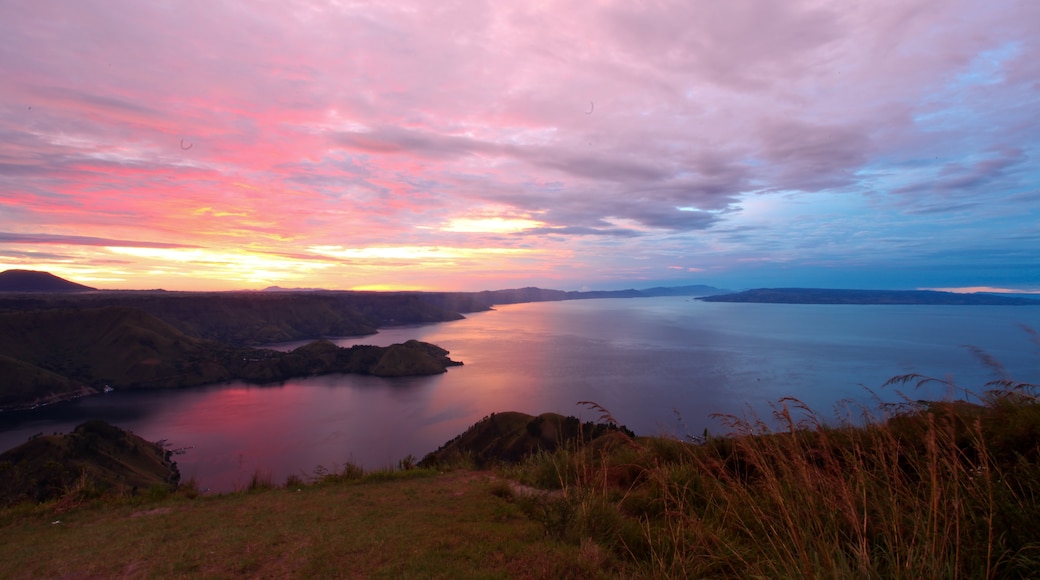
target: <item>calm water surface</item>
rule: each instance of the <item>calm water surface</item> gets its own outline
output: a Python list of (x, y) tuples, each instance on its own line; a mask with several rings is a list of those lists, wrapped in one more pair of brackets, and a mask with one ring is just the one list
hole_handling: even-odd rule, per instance
[[(66, 432), (88, 418), (102, 418), (152, 440), (166, 439), (171, 448), (186, 450), (177, 459), (184, 478), (195, 477), (203, 488), (225, 492), (244, 485), (257, 469), (281, 483), (289, 474), (311, 474), (318, 465), (333, 469), (349, 461), (371, 468), (392, 466), (409, 454), (419, 458), (491, 412), (513, 410), (536, 414), (550, 410), (594, 420), (598, 415), (575, 404), (583, 399), (598, 402), (639, 434), (683, 434), (725, 430), (709, 413), (769, 413), (769, 402), (793, 395), (827, 416), (842, 399), (870, 404), (873, 392), (889, 401), (899, 398), (895, 388), (879, 388), (890, 377), (911, 372), (955, 380), (960, 386), (976, 388), (998, 375), (965, 345), (981, 348), (999, 360), (1010, 375), (1021, 381), (1040, 381), (1040, 348), (1019, 325), (1040, 329), (1040, 307), (857, 306), (704, 303), (690, 299), (669, 297), (551, 302), (503, 306), (455, 322), (388, 329), (368, 338), (336, 340), (337, 344), (390, 344), (414, 338), (438, 344), (466, 364), (439, 376), (395, 379), (342, 375), (297, 379), (273, 387), (235, 383), (166, 391), (116, 392), (32, 411), (0, 414), (0, 449), (11, 448), (36, 433)], [(902, 390), (913, 399), (942, 396), (942, 389), (916, 390), (908, 386)]]

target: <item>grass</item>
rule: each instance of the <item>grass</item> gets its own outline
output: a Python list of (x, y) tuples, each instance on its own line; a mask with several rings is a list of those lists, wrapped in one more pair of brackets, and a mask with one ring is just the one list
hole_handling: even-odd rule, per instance
[[(647, 576), (686, 577), (1028, 578), (1040, 576), (1040, 411), (1034, 385), (997, 381), (977, 402), (911, 403), (882, 406), (883, 416), (867, 413), (862, 419), (829, 426), (796, 399), (784, 399), (775, 406), (776, 431), (757, 417), (721, 416), (733, 434), (696, 443), (658, 438), (617, 441), (612, 448), (571, 449), (533, 455), (510, 472), (519, 480), (564, 491), (554, 496), (527, 496), (514, 500), (552, 536), (577, 547), (598, 546), (604, 553)], [(898, 377), (897, 383), (932, 379)]]
[[(794, 398), (777, 402), (772, 423), (753, 416), (720, 416), (731, 434), (693, 438), (637, 438), (618, 430), (593, 440), (532, 454), (518, 464), (481, 472), (465, 466), (445, 473), (406, 458), (395, 468), (366, 473), (352, 463), (277, 485), (259, 471), (239, 493), (202, 497), (190, 482), (178, 491), (108, 499), (79, 494), (71, 508), (59, 501), (0, 509), (0, 577), (309, 577), (370, 576), (489, 577), (1028, 578), (1040, 576), (1040, 410), (1036, 386), (1000, 380), (972, 400), (886, 404), (828, 423)], [(595, 403), (587, 403), (608, 424), (617, 420)], [(908, 375), (894, 381), (903, 384), (932, 380)]]
[(442, 474), (429, 470), (383, 471), (357, 478), (330, 477), (295, 487), (257, 487), (250, 491), (190, 499), (179, 492), (159, 500), (107, 500), (55, 516), (52, 504), (18, 506), (0, 513), (0, 578), (69, 577), (148, 578), (278, 577), (600, 577), (594, 565), (582, 560), (581, 550), (547, 538), (537, 523), (527, 518), (516, 507), (489, 492), (492, 473), (461, 471)]

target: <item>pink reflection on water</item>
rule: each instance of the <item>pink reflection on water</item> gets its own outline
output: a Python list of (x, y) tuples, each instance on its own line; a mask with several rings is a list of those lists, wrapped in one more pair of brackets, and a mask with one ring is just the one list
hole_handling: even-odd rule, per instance
[(558, 342), (567, 340), (567, 330), (561, 328), (552, 308), (542, 303), (498, 306), (495, 311), (467, 314), (467, 320), (429, 325), (383, 329), (377, 335), (336, 340), (337, 345), (372, 344), (384, 346), (414, 338), (436, 344), (451, 351), (449, 357), (463, 362), (464, 366), (450, 369), (450, 388), (437, 391), (429, 403), (438, 411), (467, 416), (466, 420), (452, 423), (463, 430), (482, 416), (491, 412), (518, 411), (535, 414), (551, 410), (577, 414), (574, 395), (553, 391), (551, 378), (567, 371), (569, 354)]
[[(293, 380), (279, 386), (252, 386), (239, 383), (165, 391), (118, 392), (82, 399), (48, 421), (29, 418), (5, 431), (0, 416), (0, 437), (17, 444), (36, 432), (67, 431), (87, 418), (103, 418), (152, 440), (167, 439), (172, 448), (193, 447), (177, 458), (185, 477), (198, 476), (203, 487), (225, 492), (246, 485), (257, 468), (281, 484), (289, 474), (310, 474), (319, 464), (332, 469), (350, 460), (370, 469), (394, 465), (408, 454), (420, 458), (491, 412), (518, 411), (533, 414), (551, 411), (594, 420), (597, 415), (575, 405), (578, 400), (596, 400), (637, 433), (696, 433), (719, 426), (707, 416), (713, 412), (741, 413), (749, 402), (761, 405), (792, 394), (824, 413), (835, 400), (863, 395), (862, 384), (875, 387), (898, 372), (914, 372), (942, 376), (951, 372), (967, 386), (989, 378), (959, 345), (971, 343), (997, 354), (1017, 378), (1021, 369), (1036, 369), (1032, 345), (1006, 331), (1022, 320), (1037, 328), (1040, 310), (998, 309), (964, 311), (939, 308), (845, 308), (697, 303), (673, 298), (509, 305), (453, 323), (384, 329), (380, 334), (337, 343), (389, 344), (414, 338), (441, 345), (466, 364), (439, 376), (398, 379), (339, 375)], [(685, 425), (674, 425), (676, 414), (683, 416)]]

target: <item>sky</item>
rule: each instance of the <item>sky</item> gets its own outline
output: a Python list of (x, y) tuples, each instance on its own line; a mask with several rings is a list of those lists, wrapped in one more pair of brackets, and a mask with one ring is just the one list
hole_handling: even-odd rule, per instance
[(569, 290), (708, 284), (728, 288), (778, 287), (997, 289), (1040, 292), (1040, 5), (1036, 0), (729, 0), (443, 1), (0, 0), (0, 269), (40, 269), (96, 288), (194, 290), (285, 288), (474, 290), (537, 286)]

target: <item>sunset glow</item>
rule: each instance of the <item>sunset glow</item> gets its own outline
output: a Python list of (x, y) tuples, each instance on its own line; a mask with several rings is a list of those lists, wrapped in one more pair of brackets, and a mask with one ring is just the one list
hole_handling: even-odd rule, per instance
[(528, 253), (530, 250), (510, 249), (478, 248), (474, 249), (460, 248), (428, 247), (387, 247), (345, 248), (338, 246), (315, 246), (307, 250), (319, 255), (342, 260), (348, 260), (369, 261), (380, 260), (410, 262), (421, 262), (427, 264), (434, 264), (440, 261), (460, 259), (470, 259), (498, 254), (503, 255)]
[(526, 219), (494, 217), (490, 218), (462, 218), (452, 219), (442, 231), (472, 233), (515, 233), (536, 227), (545, 226), (542, 222)]
[(0, 268), (38, 269), (96, 287), (213, 290), (290, 287), (476, 290), (535, 285), (562, 289), (643, 287), (702, 283), (731, 288), (774, 286), (1036, 290), (1040, 285), (1040, 3), (1009, 0), (734, 1), (464, 3), (292, 1), (258, 4), (230, 0), (198, 3), (60, 1), (7, 3), (3, 8), (0, 105)]

